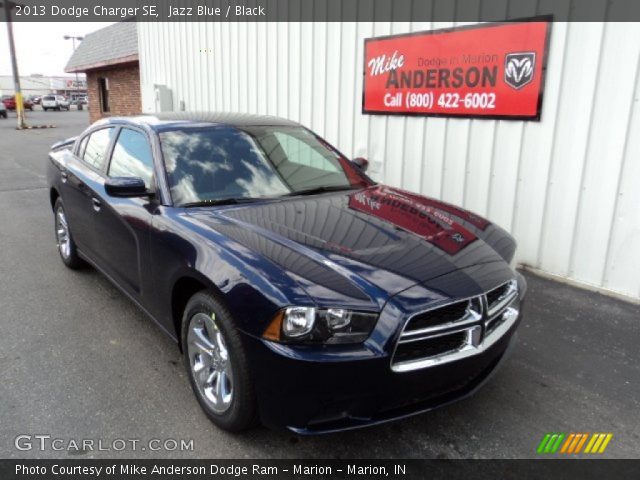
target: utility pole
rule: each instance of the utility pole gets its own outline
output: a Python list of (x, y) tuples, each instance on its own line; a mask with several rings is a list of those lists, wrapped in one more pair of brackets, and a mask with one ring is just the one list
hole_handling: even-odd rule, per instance
[(11, 10), (15, 4), (14, 4), (8, 0), (5, 0), (4, 4), (10, 52), (13, 73), (15, 94), (16, 111), (18, 122), (18, 129), (24, 129), (26, 126), (24, 115), (24, 108), (20, 84), (20, 80), (15, 49), (11, 16)]
[[(71, 39), (72, 41), (72, 47), (75, 53), (76, 47), (76, 40), (81, 41), (82, 41), (84, 37), (80, 36), (76, 36), (66, 35), (64, 37), (65, 40)], [(75, 88), (77, 92), (79, 85), (78, 72), (76, 70), (75, 75)], [(76, 95), (77, 106), (78, 110), (83, 110), (83, 106), (82, 105), (78, 99), (78, 96)]]

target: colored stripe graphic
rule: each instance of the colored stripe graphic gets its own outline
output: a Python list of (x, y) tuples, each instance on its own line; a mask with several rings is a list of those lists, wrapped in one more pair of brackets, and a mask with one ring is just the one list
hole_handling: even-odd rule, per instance
[(538, 447), (537, 452), (541, 454), (544, 453), (556, 453), (562, 442), (565, 437), (565, 433), (547, 433), (543, 438)]
[(568, 449), (570, 444), (571, 444), (574, 439), (576, 435), (574, 433), (570, 433), (572, 434), (569, 434), (564, 444), (563, 445), (561, 450), (560, 453), (568, 453)]
[(552, 432), (544, 435), (537, 449), (537, 454), (553, 454), (557, 453), (566, 454), (577, 454), (581, 453), (602, 454), (606, 449), (613, 436), (613, 433), (567, 433), (569, 434)]
[(576, 446), (575, 452), (573, 453), (580, 453), (582, 448), (586, 441), (589, 435), (588, 433), (584, 433), (586, 434), (582, 434), (582, 437), (578, 444)]
[(559, 433), (556, 441), (551, 449), (551, 452), (549, 453), (556, 453), (562, 441), (565, 437), (565, 434), (563, 433), (560, 434)]
[(606, 434), (606, 435), (605, 439), (602, 444), (599, 451), (597, 452), (600, 454), (604, 453), (605, 450), (613, 436), (613, 434), (611, 433)]
[(594, 433), (587, 446), (584, 453), (589, 453), (593, 454), (597, 453), (599, 454), (604, 453), (610, 441), (613, 436), (611, 433)]
[(549, 439), (551, 435), (552, 434), (546, 434), (543, 438), (539, 445), (537, 449), (537, 453), (540, 454), (544, 452), (544, 448)]

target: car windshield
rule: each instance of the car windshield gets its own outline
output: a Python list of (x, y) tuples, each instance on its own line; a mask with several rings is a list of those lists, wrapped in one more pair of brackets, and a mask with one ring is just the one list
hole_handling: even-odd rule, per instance
[(53, 96), (46, 96), (42, 98), (44, 99), (42, 100), (50, 101), (55, 100), (55, 97)]
[(371, 181), (349, 161), (321, 139), (305, 128), (293, 126), (248, 126), (240, 128), (225, 126), (195, 126), (160, 132), (160, 139), (172, 198), (175, 205), (182, 206), (221, 202), (228, 200), (245, 200), (307, 194), (333, 190), (346, 190), (370, 185)]

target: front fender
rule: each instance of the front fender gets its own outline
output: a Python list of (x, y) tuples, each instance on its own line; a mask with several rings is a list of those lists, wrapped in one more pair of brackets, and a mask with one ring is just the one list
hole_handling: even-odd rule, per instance
[(296, 304), (309, 305), (314, 303), (300, 284), (280, 267), (258, 254), (217, 232), (201, 225), (187, 215), (172, 211), (161, 206), (154, 220), (151, 247), (153, 277), (156, 282), (156, 289), (161, 307), (160, 315), (167, 327), (173, 328), (172, 307), (172, 288), (181, 278), (190, 277), (222, 293), (226, 304), (241, 330), (252, 335), (260, 335), (277, 310), (284, 306)]

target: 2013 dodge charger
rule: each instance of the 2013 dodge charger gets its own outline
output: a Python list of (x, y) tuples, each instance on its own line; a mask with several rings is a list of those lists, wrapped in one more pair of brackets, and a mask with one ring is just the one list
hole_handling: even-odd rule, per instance
[(55, 144), (49, 156), (48, 175), (58, 249), (64, 265), (74, 269), (88, 263), (103, 273), (179, 344), (193, 390), (202, 408), (216, 425), (232, 431), (242, 430), (260, 418), (264, 424), (304, 433), (318, 433), (365, 426), (430, 410), (471, 394), (491, 375), (513, 341), (527, 284), (510, 266), (516, 246), (513, 237), (493, 223), (453, 205), (373, 182), (365, 173), (366, 160), (349, 160), (327, 142), (299, 124), (278, 118), (248, 115), (175, 113), (99, 120), (78, 137)]

